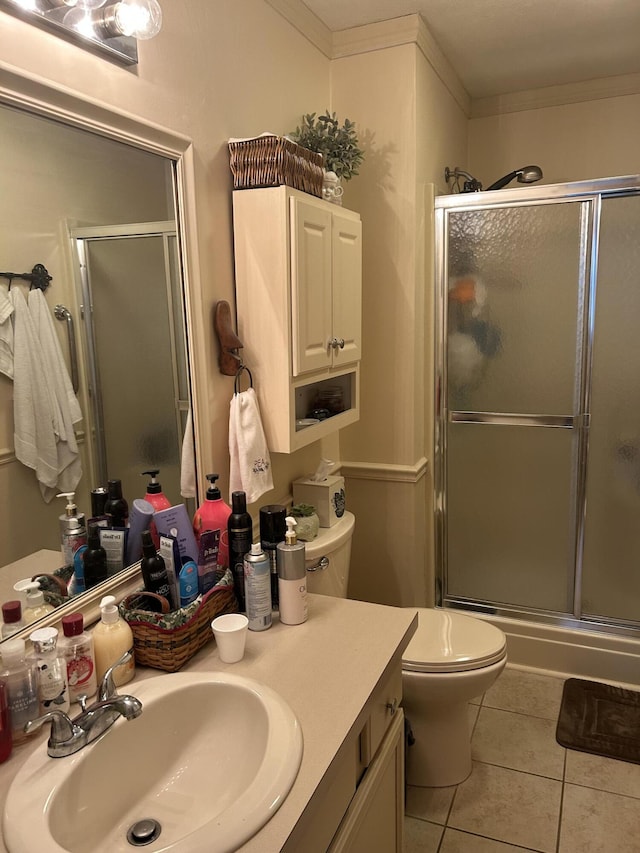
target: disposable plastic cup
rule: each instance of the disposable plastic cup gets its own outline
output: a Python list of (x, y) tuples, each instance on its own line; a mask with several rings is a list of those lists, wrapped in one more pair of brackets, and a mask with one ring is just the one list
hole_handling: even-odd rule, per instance
[(248, 628), (248, 618), (241, 614), (224, 614), (212, 620), (211, 627), (215, 637), (221, 662), (234, 663), (243, 659)]

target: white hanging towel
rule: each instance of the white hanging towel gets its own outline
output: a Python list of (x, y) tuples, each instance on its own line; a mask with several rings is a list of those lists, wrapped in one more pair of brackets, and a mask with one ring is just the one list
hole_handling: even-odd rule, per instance
[(13, 287), (10, 294), (14, 310), (14, 445), (16, 457), (22, 464), (33, 469), (42, 489), (54, 489), (58, 478), (57, 438), (54, 429), (54, 399), (50, 393), (45, 374), (42, 353), (36, 330), (24, 296), (19, 288)]
[(191, 407), (188, 412), (183, 439), (181, 458), (181, 477), (180, 492), (182, 497), (188, 498), (196, 496), (195, 458), (194, 451), (194, 439)]
[(231, 460), (230, 471), (230, 494), (236, 491), (245, 491), (248, 504), (253, 503), (263, 494), (273, 488), (273, 484), (270, 457), (262, 424), (255, 390), (251, 387), (245, 391), (234, 394), (230, 403), (229, 448)]
[[(58, 475), (54, 488), (55, 492), (74, 492), (83, 473), (73, 425), (82, 420), (82, 412), (73, 388), (55, 329), (52, 316), (42, 291), (38, 288), (29, 291), (28, 300), (29, 309), (41, 344), (45, 377), (55, 401), (54, 412), (58, 420), (54, 424), (54, 431), (57, 439)], [(43, 496), (48, 502), (53, 495), (46, 489), (41, 486)]]
[(8, 290), (1, 288), (0, 291), (0, 372), (6, 375), (9, 379), (13, 379), (14, 371), (14, 335), (13, 324), (11, 316), (14, 311), (12, 300), (10, 299)]

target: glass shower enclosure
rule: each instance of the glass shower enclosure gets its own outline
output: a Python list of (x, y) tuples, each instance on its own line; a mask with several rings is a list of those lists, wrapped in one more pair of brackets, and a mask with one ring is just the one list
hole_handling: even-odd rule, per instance
[(443, 606), (635, 635), (640, 627), (640, 176), (568, 184), (447, 196), (436, 199), (437, 296), (435, 457), (437, 602)]

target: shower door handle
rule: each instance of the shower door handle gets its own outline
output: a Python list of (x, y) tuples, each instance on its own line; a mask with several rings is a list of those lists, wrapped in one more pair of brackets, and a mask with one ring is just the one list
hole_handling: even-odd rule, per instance
[(545, 427), (569, 429), (573, 429), (588, 425), (589, 414), (571, 415), (534, 415), (514, 413), (500, 413), (455, 411), (449, 413), (449, 421), (453, 423), (468, 423), (536, 427)]

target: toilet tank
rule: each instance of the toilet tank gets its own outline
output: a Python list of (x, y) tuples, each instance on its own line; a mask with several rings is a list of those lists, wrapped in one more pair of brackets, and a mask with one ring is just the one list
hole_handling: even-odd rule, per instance
[(319, 529), (319, 535), (310, 542), (305, 542), (305, 557), (307, 569), (307, 585), (309, 592), (346, 598), (347, 594), (352, 538), (355, 525), (355, 516), (347, 510), (341, 519), (331, 527)]

